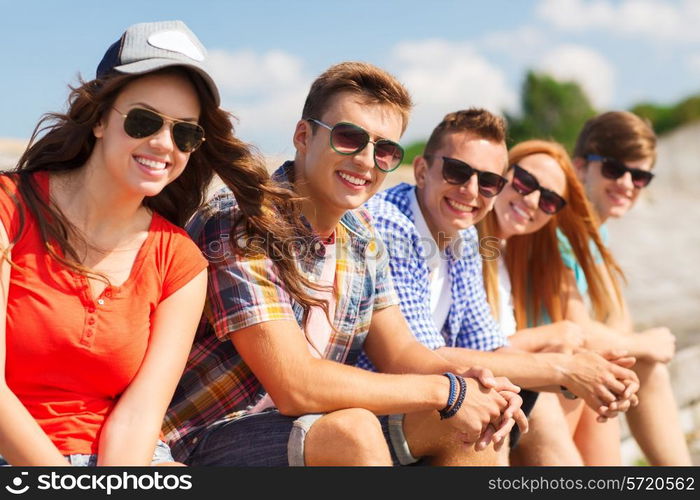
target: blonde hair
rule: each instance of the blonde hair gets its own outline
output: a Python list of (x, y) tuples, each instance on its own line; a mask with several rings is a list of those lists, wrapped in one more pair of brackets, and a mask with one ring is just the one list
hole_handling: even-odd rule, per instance
[[(602, 321), (621, 306), (621, 293), (617, 277), (624, 279), (622, 271), (603, 243), (597, 230), (593, 211), (578, 180), (568, 155), (561, 145), (550, 141), (532, 140), (518, 144), (509, 151), (509, 165), (516, 164), (526, 157), (536, 154), (545, 154), (555, 159), (565, 174), (566, 186), (563, 195), (567, 202), (564, 208), (556, 214), (539, 230), (533, 233), (513, 236), (508, 239), (505, 263), (510, 277), (516, 321), (519, 329), (539, 323), (542, 317), (542, 309), (546, 310), (553, 322), (565, 319), (566, 312), (561, 293), (563, 278), (566, 268), (561, 257), (556, 230), (560, 229), (568, 239), (574, 254), (585, 275), (595, 318)], [(498, 277), (497, 260), (484, 260), (484, 282), (488, 299), (494, 312), (498, 318)], [(477, 226), (481, 238), (495, 236), (499, 233), (496, 213), (492, 210)], [(614, 287), (615, 297), (610, 296), (589, 244), (592, 240), (609, 274)]]

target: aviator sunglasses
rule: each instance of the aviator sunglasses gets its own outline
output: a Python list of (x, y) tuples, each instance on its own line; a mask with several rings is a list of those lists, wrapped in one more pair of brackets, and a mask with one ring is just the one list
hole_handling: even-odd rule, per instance
[(615, 180), (621, 177), (626, 173), (630, 172), (634, 187), (639, 188), (645, 187), (650, 183), (654, 176), (654, 174), (643, 169), (627, 167), (624, 163), (613, 158), (590, 154), (586, 157), (588, 161), (601, 161), (601, 174), (606, 178)]
[(551, 215), (555, 214), (561, 210), (566, 204), (566, 200), (554, 191), (547, 189), (541, 186), (535, 176), (530, 173), (515, 163), (510, 167), (514, 169), (514, 175), (511, 184), (514, 190), (521, 195), (526, 196), (537, 190), (541, 191), (538, 204), (539, 209), (546, 214)]
[(171, 123), (170, 127), (174, 143), (181, 152), (186, 153), (192, 153), (205, 141), (204, 134), (204, 129), (198, 124), (186, 121), (177, 120), (148, 109), (140, 108), (133, 108), (125, 114), (116, 108), (114, 108), (124, 119), (124, 130), (130, 137), (138, 139), (150, 136), (160, 131), (166, 122)]
[[(507, 181), (504, 177), (492, 172), (482, 171), (476, 169), (463, 161), (448, 157), (442, 157), (443, 162), (442, 169), (443, 178), (448, 184), (459, 185), (466, 183), (475, 173), (477, 176), (478, 188), (479, 192), (482, 196), (490, 198), (499, 194), (505, 185)], [(433, 155), (428, 154), (423, 156), (430, 161)]]
[(380, 139), (376, 141), (372, 141), (368, 132), (359, 126), (348, 122), (340, 122), (332, 126), (316, 119), (310, 118), (306, 120), (330, 130), (330, 144), (332, 149), (337, 153), (343, 155), (353, 155), (359, 153), (370, 143), (374, 144), (374, 163), (377, 168), (384, 172), (390, 172), (396, 169), (402, 162), (404, 155), (404, 149), (397, 143), (387, 139)]

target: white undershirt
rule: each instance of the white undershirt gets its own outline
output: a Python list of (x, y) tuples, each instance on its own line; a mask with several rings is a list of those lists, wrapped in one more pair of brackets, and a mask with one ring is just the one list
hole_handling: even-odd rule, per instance
[(436, 328), (441, 331), (447, 319), (452, 302), (451, 283), (447, 256), (438, 247), (429, 229), (417, 200), (415, 188), (409, 192), (410, 209), (414, 215), (416, 229), (421, 239), (421, 243), (426, 256), (430, 282), (430, 311)]
[(499, 322), (501, 329), (506, 336), (511, 336), (516, 332), (517, 326), (514, 314), (514, 306), (511, 291), (511, 284), (508, 272), (504, 260), (501, 256), (498, 260), (498, 276)]

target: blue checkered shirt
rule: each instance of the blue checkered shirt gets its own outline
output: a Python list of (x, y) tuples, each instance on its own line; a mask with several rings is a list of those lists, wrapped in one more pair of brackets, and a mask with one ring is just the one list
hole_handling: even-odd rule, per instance
[[(477, 230), (473, 227), (461, 231), (462, 245), (456, 250), (446, 249), (451, 285), (451, 307), (444, 325), (435, 325), (430, 308), (430, 273), (424, 247), (415, 224), (415, 217), (411, 210), (409, 193), (416, 187), (403, 183), (375, 195), (366, 205), (377, 231), (389, 251), (391, 273), (400, 301), (400, 308), (414, 335), (420, 342), (432, 349), (443, 347), (461, 347), (484, 351), (490, 351), (508, 344), (507, 340), (493, 316), (487, 300), (484, 286)], [(356, 366), (373, 369), (369, 359), (363, 353)]]

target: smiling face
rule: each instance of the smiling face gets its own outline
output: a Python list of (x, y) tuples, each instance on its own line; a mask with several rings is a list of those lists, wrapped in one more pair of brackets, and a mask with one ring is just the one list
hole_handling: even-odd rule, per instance
[[(593, 161), (587, 162), (582, 158), (576, 158), (575, 163), (579, 177), (585, 189), (588, 198), (595, 210), (601, 223), (605, 222), (610, 217), (617, 218), (622, 217), (635, 203), (642, 189), (633, 185), (631, 174), (627, 172), (617, 179), (608, 179), (601, 174), (601, 161)], [(653, 165), (653, 158), (649, 158), (641, 160), (624, 162), (627, 167), (650, 171)]]
[(466, 183), (459, 185), (450, 184), (444, 180), (442, 172), (443, 157), (455, 158), (478, 170), (491, 172), (502, 175), (507, 163), (507, 150), (504, 144), (483, 139), (467, 132), (453, 132), (442, 137), (440, 147), (428, 158), (418, 156), (414, 162), (418, 201), (425, 219), (435, 240), (439, 242), (443, 240), (442, 236), (449, 238), (455, 237), (459, 231), (475, 224), (484, 217), (493, 206), (495, 198), (486, 198), (478, 192), (477, 175), (472, 175)]
[[(300, 195), (310, 198), (304, 210), (312, 224), (320, 219), (326, 220), (325, 225), (334, 225), (345, 212), (359, 207), (378, 191), (387, 174), (374, 167), (374, 145), (370, 143), (359, 153), (352, 155), (341, 155), (332, 149), (330, 143), (330, 130), (317, 125), (314, 131), (309, 120), (300, 120), (297, 124), (294, 135), (294, 142), (297, 152), (295, 159), (295, 188)], [(403, 121), (400, 112), (390, 105), (368, 103), (359, 95), (347, 92), (342, 92), (333, 97), (322, 117), (312, 117), (332, 126), (340, 122), (347, 122), (357, 125), (368, 132), (372, 141), (387, 139), (398, 142), (403, 128)]]
[(185, 76), (175, 73), (151, 74), (137, 79), (125, 86), (113, 104), (113, 109), (108, 110), (92, 131), (97, 139), (87, 167), (92, 169), (102, 185), (111, 186), (136, 196), (154, 196), (183, 172), (190, 155), (179, 150), (175, 144), (171, 132), (171, 123), (166, 122), (162, 128), (151, 136), (140, 138), (132, 138), (124, 130), (124, 118), (121, 113), (127, 114), (133, 108), (145, 108), (178, 120), (196, 122), (200, 114), (200, 102), (194, 86)]
[[(499, 237), (505, 240), (511, 236), (533, 233), (539, 230), (549, 221), (552, 216), (545, 213), (537, 207), (541, 193), (538, 189), (527, 195), (521, 195), (513, 188), (512, 181), (514, 172), (511, 168), (506, 175), (509, 182), (497, 198), (494, 208), (500, 232)], [(564, 197), (566, 186), (566, 178), (563, 169), (556, 160), (547, 154), (538, 153), (524, 157), (517, 164), (535, 177), (541, 186), (552, 191)]]

